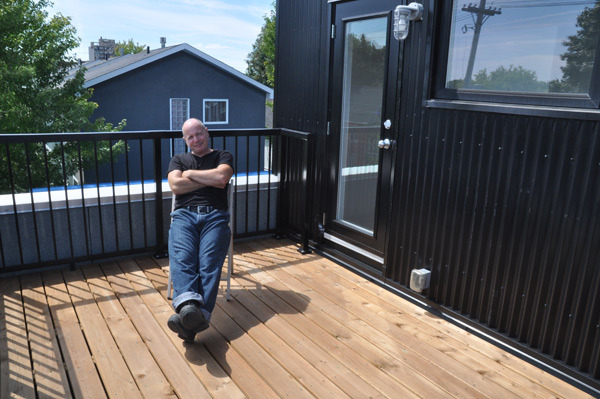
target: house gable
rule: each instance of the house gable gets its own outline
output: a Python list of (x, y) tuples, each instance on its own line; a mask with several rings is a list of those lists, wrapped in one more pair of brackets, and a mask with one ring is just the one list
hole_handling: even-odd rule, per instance
[(229, 73), (218, 67), (186, 52), (180, 52), (113, 77), (95, 85), (92, 100), (100, 104), (94, 116), (104, 116), (108, 122), (117, 123), (123, 119), (127, 120), (126, 130), (147, 130), (170, 129), (170, 119), (169, 102), (170, 98), (185, 98), (190, 100), (190, 116), (203, 119), (203, 99), (228, 99), (229, 119), (227, 124), (219, 125), (215, 128), (263, 128), (265, 124), (265, 92), (259, 88), (233, 76)]
[(93, 87), (101, 83), (163, 59), (178, 53), (187, 53), (209, 64), (222, 71), (263, 91), (271, 98), (273, 94), (273, 90), (238, 71), (226, 64), (187, 44), (181, 44), (179, 45), (153, 50), (149, 52), (144, 52), (117, 57), (107, 61), (101, 62), (95, 62), (85, 65), (87, 69), (86, 76), (85, 87)]

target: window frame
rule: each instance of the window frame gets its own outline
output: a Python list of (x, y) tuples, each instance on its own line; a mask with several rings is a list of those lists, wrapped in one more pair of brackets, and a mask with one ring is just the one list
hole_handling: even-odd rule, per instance
[[(203, 110), (203, 123), (206, 125), (221, 125), (228, 124), (229, 122), (229, 100), (220, 98), (219, 99), (211, 98), (206, 98), (208, 99), (203, 99), (202, 112)], [(224, 102), (226, 110), (225, 111), (225, 121), (207, 121), (206, 118), (206, 103), (208, 102)]]
[(596, 109), (600, 108), (600, 40), (598, 41), (589, 92), (587, 94), (555, 93), (506, 92), (482, 90), (445, 88), (446, 82), (448, 63), (450, 55), (450, 37), (452, 30), (452, 9), (454, 1), (445, 2), (437, 8), (436, 18), (438, 29), (435, 37), (437, 44), (437, 50), (433, 55), (434, 72), (432, 76), (432, 98), (442, 100), (454, 100), (483, 103), (496, 103), (518, 105), (543, 106)]

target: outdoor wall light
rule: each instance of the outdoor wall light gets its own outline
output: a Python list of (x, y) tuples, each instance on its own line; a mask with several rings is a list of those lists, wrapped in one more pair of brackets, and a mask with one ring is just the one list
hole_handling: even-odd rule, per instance
[(393, 29), (394, 37), (398, 40), (404, 40), (408, 36), (409, 30), (409, 21), (411, 20), (418, 21), (422, 20), (423, 12), (423, 8), (422, 4), (413, 2), (408, 5), (400, 5), (395, 8), (394, 13)]

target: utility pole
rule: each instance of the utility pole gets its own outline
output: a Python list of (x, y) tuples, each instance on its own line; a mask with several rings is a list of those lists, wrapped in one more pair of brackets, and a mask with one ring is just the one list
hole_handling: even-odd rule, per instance
[(490, 17), (496, 15), (501, 14), (501, 9), (490, 7), (486, 9), (486, 0), (480, 0), (479, 7), (471, 3), (467, 6), (463, 6), (462, 11), (468, 12), (477, 15), (474, 18), (474, 33), (467, 70), (464, 81), (464, 88), (469, 87), (471, 83), (475, 58), (476, 54), (482, 25)]

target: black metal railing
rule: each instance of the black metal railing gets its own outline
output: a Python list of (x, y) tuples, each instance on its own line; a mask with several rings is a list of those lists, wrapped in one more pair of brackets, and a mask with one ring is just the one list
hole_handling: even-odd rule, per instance
[(295, 235), (300, 232), (299, 238), (301, 245), (299, 252), (305, 254), (310, 252), (308, 240), (310, 228), (311, 202), (313, 185), (309, 183), (314, 164), (313, 155), (314, 150), (312, 136), (308, 133), (285, 129), (281, 129), (281, 139), (279, 143), (278, 153), (281, 157), (281, 195), (279, 196), (278, 217), (279, 235)]
[[(170, 131), (58, 134), (0, 134), (0, 273), (92, 261), (104, 258), (149, 252), (159, 255), (166, 253), (171, 195), (166, 179), (167, 164), (174, 153), (186, 150), (180, 132)], [(211, 147), (231, 151), (234, 156), (234, 186), (235, 208), (232, 229), (236, 238), (274, 233), (290, 235), (302, 241), (302, 252), (308, 252), (310, 167), (312, 154), (311, 134), (281, 129), (238, 129), (234, 130), (211, 130)]]

